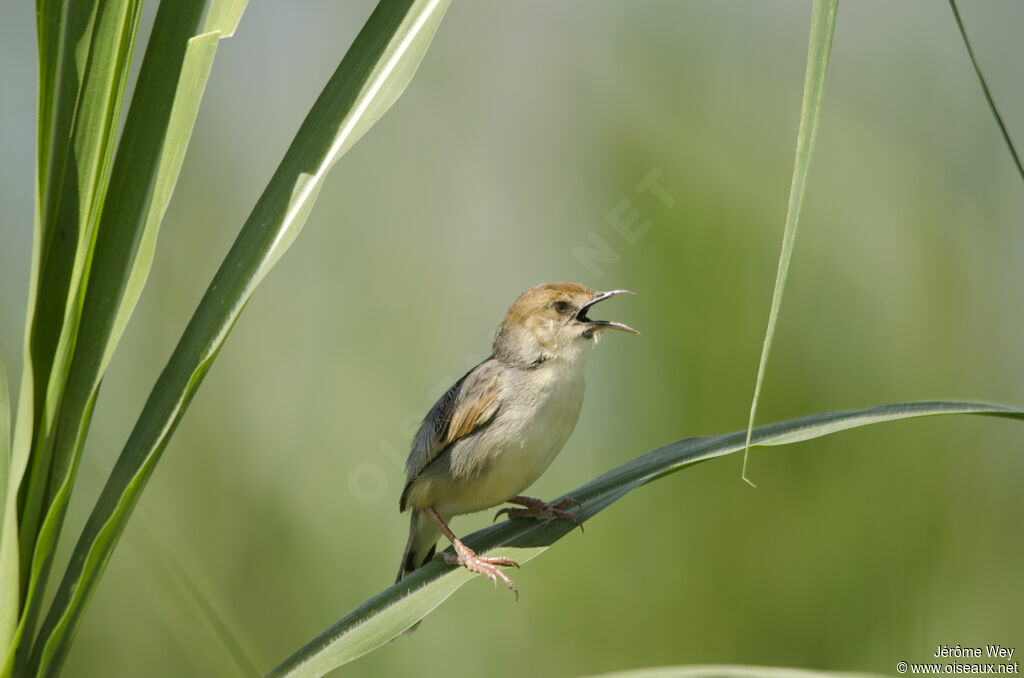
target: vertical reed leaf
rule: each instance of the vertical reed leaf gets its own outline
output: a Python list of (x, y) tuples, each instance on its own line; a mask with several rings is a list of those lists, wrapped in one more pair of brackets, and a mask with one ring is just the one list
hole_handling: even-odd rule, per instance
[(19, 482), (27, 464), (28, 480), (21, 488), (18, 506), (20, 531), (21, 577), (24, 588), (40, 524), (50, 504), (49, 482), (57, 417), (74, 348), (99, 215), (103, 203), (121, 103), (141, 1), (58, 3), (41, 0), (38, 11), (41, 68), (49, 66), (54, 72), (41, 79), (38, 130), (36, 234), (33, 289), (35, 293), (27, 326), (26, 380), (29, 385), (19, 406), (19, 423), (32, 428), (26, 439), (33, 449), (16, 449), (13, 481)]
[[(101, 378), (148, 275), (159, 225), (175, 185), (219, 38), (233, 32), (245, 4), (236, 0), (218, 3), (234, 10), (214, 14), (224, 25), (202, 26), (211, 4), (208, 0), (183, 0), (160, 4), (108, 183), (100, 216), (94, 232), (90, 271), (82, 290), (84, 295), (64, 391), (57, 414), (46, 493), (50, 500), (37, 538), (24, 614), (25, 628), (32, 630), (39, 611), (46, 581), (70, 496)], [(38, 449), (33, 450), (34, 459), (39, 460)], [(30, 490), (36, 480), (29, 478)]]
[[(383, 0), (372, 14), (309, 113), (275, 173), (208, 288), (171, 357), (157, 381), (81, 535), (31, 654), (30, 673), (40, 676), (54, 675), (60, 668), (87, 603), (145, 485), (186, 408), (256, 286), (301, 230), (329, 168), (397, 99), (413, 75), (447, 7), (449, 0)], [(102, 364), (107, 349), (98, 352)]]
[(813, 149), (820, 117), (825, 81), (829, 63), (839, 0), (814, 0), (803, 97), (795, 160), (783, 239), (766, 333), (759, 362), (753, 398), (751, 404), (741, 473), (744, 480), (753, 485), (747, 475), (751, 431), (754, 424), (758, 402), (790, 265), (800, 213), (802, 207)]
[(7, 575), (0, 578), (0, 651), (8, 648), (16, 630), (19, 614), (19, 594), (16, 529), (14, 512), (5, 511), (7, 493), (16, 491), (9, 483), (9, 475), (11, 468), (11, 438), (10, 401), (6, 373), (1, 359), (0, 361), (0, 517), (4, 522), (0, 526), (0, 574)]
[[(37, 156), (33, 261), (26, 329), (24, 367), (14, 442), (0, 524), (0, 588), (16, 589), (21, 619), (12, 637), (4, 638), (5, 676), (27, 657), (20, 641), (27, 630), (30, 636), (56, 539), (53, 506), (60, 503), (51, 481), (56, 460), (68, 452), (56, 448), (57, 424), (78, 333), (100, 213), (103, 207), (124, 89), (141, 7), (141, 0), (84, 1), (72, 3), (43, 0), (37, 1), (37, 33), (41, 74), (37, 109)], [(18, 557), (13, 559), (7, 548), (17, 539)]]

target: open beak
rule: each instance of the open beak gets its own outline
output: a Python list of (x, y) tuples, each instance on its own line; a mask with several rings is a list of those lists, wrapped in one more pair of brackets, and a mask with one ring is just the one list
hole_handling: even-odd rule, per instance
[(612, 297), (622, 295), (634, 295), (635, 292), (628, 290), (611, 290), (613, 291), (598, 292), (593, 299), (582, 306), (576, 316), (576, 321), (588, 324), (595, 329), (614, 329), (632, 333), (639, 334), (638, 331), (624, 324), (615, 322), (600, 320), (592, 320), (587, 317), (587, 313), (590, 308), (597, 303)]

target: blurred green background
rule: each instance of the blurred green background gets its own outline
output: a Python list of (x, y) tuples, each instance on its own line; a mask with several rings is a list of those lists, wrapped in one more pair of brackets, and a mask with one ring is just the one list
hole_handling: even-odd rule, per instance
[[(628, 287), (640, 294), (609, 303), (604, 313), (644, 332), (607, 337), (590, 361), (588, 393), (577, 432), (531, 494), (553, 497), (662, 442), (745, 427), (785, 216), (806, 54), (810, 2), (455, 2), (404, 98), (334, 169), (302, 236), (255, 295), (173, 440), (91, 604), (66, 667), (68, 676), (238, 675), (234, 664), (167, 563), (170, 556), (186, 569), (264, 671), (392, 580), (406, 536), (407, 517), (396, 512), (404, 458), (416, 424), (442, 389), (484, 355), (507, 306), (524, 288), (548, 280), (576, 280), (600, 289)], [(661, 664), (750, 663), (893, 673), (897, 660), (926, 661), (940, 644), (1019, 646), (1024, 638), (1022, 424), (998, 419), (952, 418), (893, 424), (753, 454), (753, 490), (739, 479), (739, 456), (700, 465), (648, 486), (615, 505), (516, 574), (521, 600), (474, 580), (431, 616), (419, 630), (346, 667), (344, 675), (434, 675), (463, 669), (492, 676), (566, 676)], [(945, 2), (857, 1), (840, 6), (816, 158), (758, 421), (904, 400), (949, 398), (1023, 405), (1024, 195)], [(235, 37), (222, 43), (180, 181), (164, 223), (152, 275), (102, 389), (66, 531), (76, 536), (152, 385), (203, 291), (310, 105), (373, 6), (373, 2), (252, 2)], [(11, 3), (0, 23), (0, 355), (17, 385), (31, 251), (36, 66), (32, 7)], [(1024, 145), (1024, 3), (963, 0), (961, 14), (1011, 133)], [(631, 242), (613, 228), (608, 215), (634, 210), (651, 225)], [(653, 171), (671, 200), (635, 190)], [(488, 523), (489, 514), (455, 520), (461, 534)], [(140, 45), (156, 10), (146, 7)]]

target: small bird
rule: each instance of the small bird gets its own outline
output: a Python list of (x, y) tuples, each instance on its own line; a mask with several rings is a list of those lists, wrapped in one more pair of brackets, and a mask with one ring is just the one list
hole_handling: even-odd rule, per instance
[(443, 553), (445, 563), (461, 565), (496, 582), (499, 577), (518, 599), (517, 586), (497, 566), (519, 566), (511, 559), (479, 556), (456, 537), (447, 524), (453, 516), (476, 512), (508, 502), (523, 507), (501, 509), (512, 519), (523, 518), (580, 520), (565, 508), (580, 503), (568, 497), (554, 504), (521, 495), (548, 467), (572, 433), (580, 412), (584, 391), (583, 367), (591, 350), (606, 330), (612, 329), (639, 334), (636, 330), (617, 322), (590, 319), (587, 314), (593, 305), (614, 296), (634, 293), (628, 290), (597, 292), (581, 284), (560, 282), (537, 285), (520, 295), (510, 307), (494, 340), (491, 356), (459, 379), (428, 412), (415, 436), (406, 465), (407, 481), (398, 504), (401, 512), (411, 508), (410, 532), (396, 582), (434, 558), (437, 538), (442, 534), (453, 544), (455, 553)]

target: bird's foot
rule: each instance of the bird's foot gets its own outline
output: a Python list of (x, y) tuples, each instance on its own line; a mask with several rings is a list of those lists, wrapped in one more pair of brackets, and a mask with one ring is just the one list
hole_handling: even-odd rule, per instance
[(563, 509), (569, 506), (583, 506), (580, 502), (570, 497), (566, 497), (552, 503), (531, 497), (517, 496), (508, 501), (526, 508), (513, 508), (507, 507), (499, 510), (494, 517), (494, 521), (503, 514), (507, 514), (509, 519), (532, 518), (549, 522), (555, 518), (561, 518), (571, 520), (583, 530), (583, 526), (577, 514)]
[(501, 579), (509, 590), (513, 591), (518, 601), (518, 589), (512, 580), (500, 570), (497, 566), (510, 566), (519, 567), (518, 563), (510, 559), (502, 557), (483, 557), (478, 555), (471, 549), (460, 541), (456, 540), (453, 544), (456, 554), (445, 552), (440, 555), (447, 564), (464, 566), (472, 572), (483, 574), (496, 586), (497, 579)]

